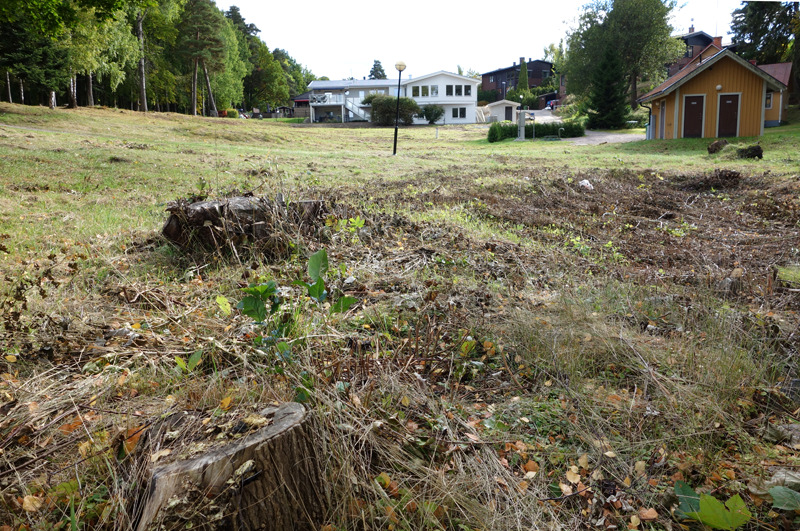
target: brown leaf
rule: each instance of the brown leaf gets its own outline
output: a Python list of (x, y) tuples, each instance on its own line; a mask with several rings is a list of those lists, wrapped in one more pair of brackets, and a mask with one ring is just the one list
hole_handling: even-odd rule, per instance
[(141, 436), (144, 432), (143, 426), (138, 426), (133, 428), (128, 429), (125, 434), (125, 438), (123, 442), (125, 454), (132, 454)]
[(44, 502), (43, 498), (38, 497), (31, 495), (26, 495), (23, 499), (22, 505), (23, 509), (27, 512), (37, 512), (42, 506)]
[(655, 520), (659, 517), (657, 511), (653, 508), (640, 508), (638, 513), (639, 517), (642, 521), (648, 521)]
[(154, 463), (160, 459), (162, 457), (164, 457), (170, 454), (171, 454), (171, 449), (166, 448), (158, 451), (152, 454), (150, 458), (151, 462)]
[(219, 408), (226, 411), (226, 410), (230, 409), (232, 401), (232, 397), (228, 396), (224, 398), (223, 398), (221, 402), (220, 403)]
[(74, 431), (82, 425), (82, 419), (77, 415), (74, 421), (66, 423), (59, 427), (58, 430), (65, 435), (70, 433)]
[(523, 469), (527, 472), (531, 472), (538, 473), (538, 472), (540, 468), (537, 462), (533, 461), (534, 460), (530, 460), (523, 465)]

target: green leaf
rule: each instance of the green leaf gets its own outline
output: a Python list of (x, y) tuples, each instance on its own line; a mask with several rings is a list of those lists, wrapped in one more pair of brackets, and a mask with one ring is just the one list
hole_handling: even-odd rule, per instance
[(237, 308), (241, 310), (243, 314), (244, 314), (258, 322), (263, 322), (267, 316), (266, 305), (262, 299), (254, 296), (249, 296), (244, 298), (237, 304)]
[(752, 516), (739, 495), (735, 495), (724, 505), (719, 500), (712, 496), (705, 494), (700, 494), (700, 510), (695, 512), (689, 512), (685, 514), (690, 517), (714, 529), (733, 530), (749, 521)]
[(343, 296), (338, 299), (332, 306), (330, 310), (331, 314), (336, 313), (343, 313), (347, 311), (352, 305), (358, 302), (358, 299), (350, 296)]
[(312, 282), (316, 283), (327, 271), (329, 266), (326, 250), (323, 248), (316, 252), (309, 258), (308, 267), (308, 273)]
[(181, 357), (177, 356), (174, 357), (176, 363), (183, 371), (187, 371), (187, 366), (185, 362)]
[(674, 491), (679, 500), (678, 517), (681, 518), (688, 518), (688, 513), (698, 512), (700, 510), (699, 499), (699, 495), (686, 483), (680, 480), (675, 483)]
[(199, 350), (192, 354), (192, 355), (189, 359), (186, 365), (187, 370), (190, 372), (202, 361), (202, 357), (203, 351)]
[(216, 301), (220, 309), (226, 317), (231, 315), (232, 309), (231, 305), (227, 298), (222, 295), (216, 296)]
[(796, 510), (800, 510), (800, 493), (783, 486), (775, 486), (768, 490), (773, 499), (773, 508), (782, 509), (791, 511)]

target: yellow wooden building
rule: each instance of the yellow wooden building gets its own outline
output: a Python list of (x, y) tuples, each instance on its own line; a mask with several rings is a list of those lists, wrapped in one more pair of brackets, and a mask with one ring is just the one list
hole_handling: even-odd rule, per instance
[(786, 91), (786, 86), (770, 75), (727, 49), (708, 48), (678, 73), (639, 99), (640, 104), (651, 105), (652, 113), (647, 139), (701, 138), (758, 136), (763, 133), (768, 92)]

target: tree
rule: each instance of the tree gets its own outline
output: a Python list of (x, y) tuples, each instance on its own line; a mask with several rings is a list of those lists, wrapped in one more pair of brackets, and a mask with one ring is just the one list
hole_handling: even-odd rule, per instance
[(523, 60), (520, 64), (520, 69), (518, 82), (516, 88), (519, 90), (524, 91), (529, 89), (529, 82), (528, 77), (527, 62)]
[(379, 60), (375, 60), (369, 74), (369, 79), (373, 80), (376, 79), (387, 79), (387, 76), (384, 70), (380, 61)]
[(603, 58), (595, 67), (593, 71), (591, 88), (588, 105), (590, 109), (587, 127), (592, 128), (598, 128), (617, 129), (624, 126), (627, 114), (626, 93), (626, 83), (623, 73), (623, 66), (615, 46), (608, 46), (604, 52)]
[(733, 11), (732, 15), (731, 30), (733, 44), (737, 46), (737, 53), (742, 57), (748, 60), (755, 60), (761, 64), (765, 64), (788, 61), (792, 59), (793, 40), (797, 43), (797, 33), (800, 29), (800, 11), (798, 11), (798, 2), (744, 2), (741, 7)]
[(617, 48), (622, 65), (622, 73), (628, 84), (629, 101), (632, 108), (637, 107), (638, 81), (645, 79), (652, 83), (660, 82), (665, 75), (664, 65), (673, 62), (684, 52), (680, 41), (671, 37), (672, 29), (668, 21), (675, 4), (675, 0), (598, 0), (585, 6), (577, 27), (567, 36), (567, 51), (564, 63), (568, 91), (579, 96), (586, 97), (591, 89), (593, 67), (603, 60), (604, 51), (611, 45)]
[(212, 66), (212, 70), (224, 71), (224, 63), (221, 59), (225, 49), (225, 44), (221, 36), (225, 20), (222, 14), (216, 7), (211, 0), (189, 0), (186, 6), (179, 29), (181, 37), (181, 47), (184, 56), (190, 60), (192, 65), (190, 110), (192, 115), (197, 115), (197, 95), (198, 91), (197, 78), (199, 68), (202, 67), (207, 87), (212, 116), (216, 116), (217, 111), (208, 73), (208, 66)]

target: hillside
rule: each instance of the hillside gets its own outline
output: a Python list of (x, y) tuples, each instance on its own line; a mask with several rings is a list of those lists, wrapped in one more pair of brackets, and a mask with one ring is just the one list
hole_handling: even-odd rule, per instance
[[(393, 129), (324, 127), (256, 120), (210, 119), (103, 109), (56, 110), (0, 104), (0, 344), (4, 345), (0, 385), (0, 529), (130, 528), (149, 467), (194, 455), (202, 449), (239, 440), (263, 424), (250, 420), (267, 406), (297, 400), (314, 412), (329, 502), (322, 529), (677, 529), (684, 485), (724, 502), (739, 494), (750, 513), (745, 529), (796, 529), (796, 512), (774, 507), (768, 491), (781, 478), (796, 478), (800, 397), (797, 359), (800, 294), (800, 138), (796, 125), (772, 129), (761, 139), (764, 160), (738, 160), (734, 149), (757, 141), (749, 138), (710, 156), (702, 139), (580, 146), (562, 142), (487, 142), (485, 126), (401, 128), (397, 156), (391, 156)], [(321, 210), (303, 219), (278, 216), (259, 233), (219, 239), (218, 248), (176, 247), (160, 236), (169, 202), (191, 198), (219, 199), (248, 193), (288, 203), (323, 201)], [(189, 488), (158, 516), (165, 529), (229, 526), (236, 488), (205, 498)], [(312, 290), (323, 248), (329, 267), (321, 271), (327, 294)]]

